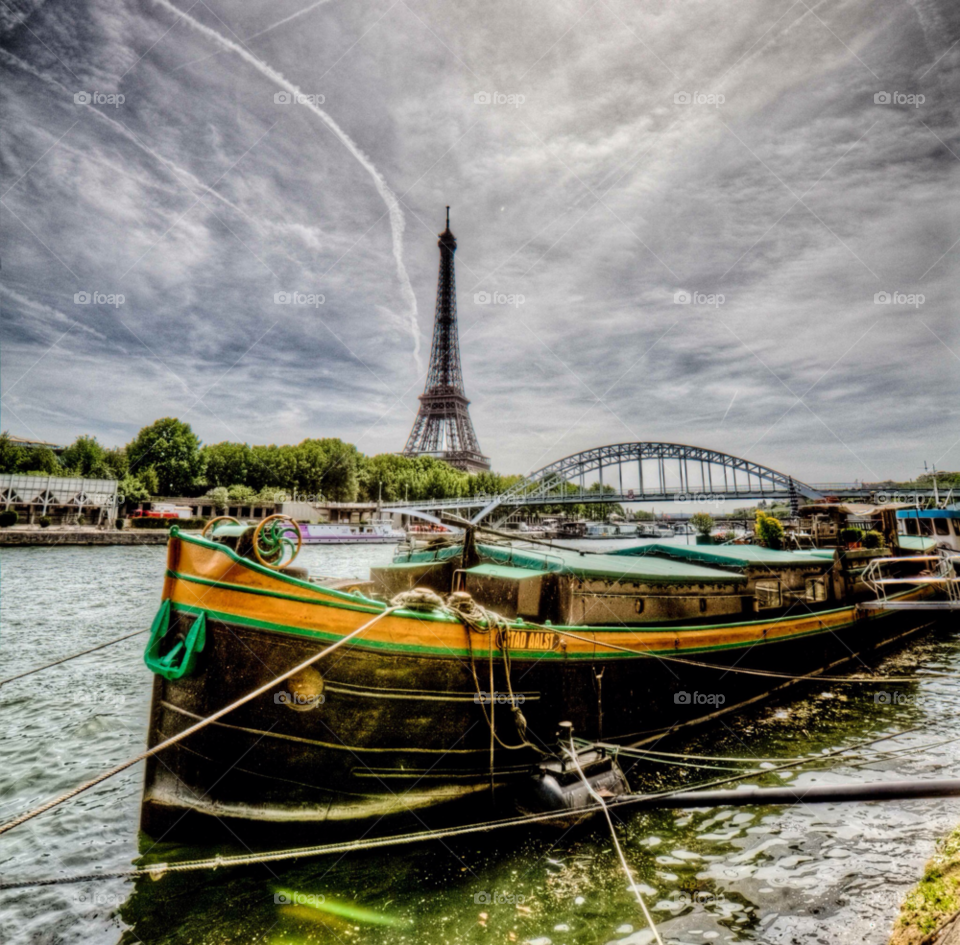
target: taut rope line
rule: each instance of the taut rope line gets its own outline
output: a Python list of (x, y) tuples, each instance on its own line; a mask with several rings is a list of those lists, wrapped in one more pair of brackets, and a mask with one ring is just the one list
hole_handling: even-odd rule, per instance
[(115, 775), (179, 742), (244, 704), (268, 692), (279, 683), (291, 677), (336, 650), (368, 629), (383, 618), (401, 608), (401, 605), (389, 607), (369, 621), (318, 653), (227, 706), (155, 746), (83, 783), (67, 792), (56, 797), (0, 826), (0, 835), (67, 801)]

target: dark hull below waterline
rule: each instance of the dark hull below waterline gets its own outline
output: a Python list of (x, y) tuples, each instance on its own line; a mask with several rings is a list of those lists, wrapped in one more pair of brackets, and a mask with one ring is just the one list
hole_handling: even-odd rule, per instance
[[(496, 746), (490, 771), (490, 730), (478, 701), (470, 659), (389, 653), (351, 646), (316, 664), (322, 679), (323, 702), (299, 712), (284, 700), (286, 683), (147, 761), (141, 826), (153, 838), (195, 837), (208, 827), (262, 825), (271, 836), (285, 828), (299, 836), (312, 824), (328, 834), (337, 827), (367, 830), (405, 820), (422, 825), (429, 811), (431, 825), (448, 819), (481, 820), (491, 811), (491, 780), (498, 802), (528, 777), (539, 756), (531, 749), (509, 750)], [(598, 649), (594, 659), (513, 658), (510, 675), (513, 692), (522, 698), (528, 740), (550, 749), (560, 720), (571, 720), (578, 736), (635, 744), (662, 738), (664, 732), (704, 724), (769, 697), (789, 693), (810, 683), (665, 661), (649, 656), (625, 657)], [(302, 636), (208, 618), (202, 672), (176, 681), (155, 679), (149, 741), (152, 747), (314, 655), (322, 645)], [(830, 673), (859, 671), (879, 654), (932, 625), (929, 613), (897, 612), (818, 633), (689, 655), (690, 659), (727, 667), (801, 675), (828, 668)], [(483, 692), (507, 692), (503, 659), (494, 656), (492, 683), (487, 656), (473, 662)], [(492, 710), (498, 736), (509, 745), (519, 742), (510, 707), (499, 703)]]

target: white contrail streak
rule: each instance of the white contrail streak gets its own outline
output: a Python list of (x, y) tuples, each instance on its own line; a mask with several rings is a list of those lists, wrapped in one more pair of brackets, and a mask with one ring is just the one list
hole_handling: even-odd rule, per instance
[(265, 34), (284, 24), (301, 16), (326, 3), (330, 2), (330, 0), (315, 0), (315, 2), (304, 8), (276, 22), (246, 38), (245, 42)]
[[(302, 16), (319, 6), (324, 5), (332, 0), (315, 0), (315, 2), (304, 8), (278, 21), (255, 33), (241, 39), (241, 43), (246, 43), (275, 29), (282, 25)], [(202, 62), (221, 54), (217, 52), (183, 64), (171, 70), (174, 72)]]
[(388, 209), (392, 236), (392, 247), (402, 294), (410, 309), (408, 317), (410, 333), (414, 344), (414, 358), (420, 370), (420, 338), (416, 300), (403, 260), (403, 235), (405, 227), (405, 220), (396, 197), (370, 159), (325, 111), (307, 98), (300, 88), (274, 69), (236, 43), (182, 11), (168, 0), (153, 0), (180, 17), (197, 30), (225, 48), (235, 53), (269, 79), (293, 95), (307, 108), (320, 118), (368, 173)]
[[(242, 209), (217, 191), (209, 187), (184, 168), (175, 164), (152, 149), (120, 122), (112, 118), (103, 110), (88, 103), (78, 103), (80, 107), (85, 108), (99, 120), (109, 125), (118, 133), (162, 166), (173, 179), (180, 179), (181, 185), (186, 181), (189, 187), (197, 188), (204, 191), (245, 217), (250, 218)], [(25, 71), (46, 83), (60, 90), (67, 96), (72, 96), (77, 90), (70, 90), (56, 79), (42, 72), (5, 50), (0, 49), (0, 61), (5, 61)]]

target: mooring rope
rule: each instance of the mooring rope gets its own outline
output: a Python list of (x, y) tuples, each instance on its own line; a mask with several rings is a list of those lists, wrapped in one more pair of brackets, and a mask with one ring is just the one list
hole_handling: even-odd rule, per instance
[(76, 658), (96, 651), (131, 638), (142, 634), (148, 632), (149, 628), (145, 628), (125, 635), (90, 648), (70, 655), (49, 663), (7, 678), (0, 681), (0, 687), (7, 683), (32, 675), (43, 670), (69, 661)]
[(622, 868), (627, 878), (628, 886), (634, 893), (643, 913), (645, 919), (658, 945), (664, 945), (653, 919), (635, 881), (623, 852), (605, 800), (594, 788), (586, 777), (579, 763), (576, 750), (571, 735), (571, 745), (567, 753), (571, 759), (587, 791), (603, 811)]
[(821, 682), (840, 683), (893, 683), (916, 682), (932, 679), (960, 679), (960, 674), (952, 674), (940, 673), (928, 675), (882, 676), (826, 676), (815, 670), (807, 674), (793, 674), (728, 665), (707, 663), (669, 655), (660, 652), (640, 650), (577, 634), (558, 627), (544, 627), (543, 629), (590, 644), (641, 656), (707, 669), (790, 680), (800, 680), (809, 679)]
[[(504, 617), (479, 605), (470, 595), (463, 592), (455, 592), (449, 596), (443, 606), (445, 611), (457, 617), (463, 624), (466, 630), (471, 672), (475, 687), (475, 692), (486, 722), (491, 732), (491, 742), (495, 741), (505, 750), (517, 750), (529, 748), (540, 754), (548, 754), (544, 750), (527, 739), (527, 721), (520, 708), (512, 687), (512, 668), (506, 631), (510, 625)], [(520, 745), (507, 745), (495, 731), (493, 702), (489, 716), (482, 696), (476, 669), (476, 658), (473, 648), (472, 633), (489, 634), (488, 652), (491, 665), (491, 690), (493, 685), (492, 670), (494, 631), (499, 634), (506, 686), (514, 722), (520, 741)]]
[(574, 741), (584, 748), (594, 746), (612, 751), (616, 750), (628, 756), (646, 756), (650, 755), (676, 759), (686, 759), (708, 761), (715, 761), (765, 763), (802, 762), (815, 759), (822, 756), (802, 756), (781, 758), (759, 757), (746, 758), (742, 756), (723, 756), (703, 755), (661, 751), (651, 749), (635, 748), (607, 742), (599, 741), (595, 742), (578, 738)]
[[(249, 853), (157, 864), (120, 871), (108, 871), (34, 880), (9, 881), (0, 883), (0, 890), (40, 886), (59, 885), (104, 879), (150, 876), (159, 880), (165, 873), (171, 873), (270, 863), (316, 856), (337, 855), (462, 836), (506, 828), (569, 818), (571, 811), (564, 809), (448, 828), (430, 829), (404, 834), (257, 853)], [(702, 782), (653, 794), (632, 794), (612, 799), (610, 803), (614, 808), (689, 794), (707, 787), (713, 787), (796, 767), (808, 759), (804, 758), (790, 761), (776, 768), (758, 769), (733, 777)], [(925, 726), (917, 726), (814, 757), (823, 759), (908, 734), (940, 723), (944, 719), (936, 718)]]
[(333, 652), (368, 629), (386, 616), (402, 607), (398, 605), (389, 607), (363, 625), (308, 659), (230, 704), (168, 739), (31, 810), (22, 814), (0, 826), (0, 835), (67, 801), (140, 762), (179, 742), (244, 704), (268, 692), (275, 686)]

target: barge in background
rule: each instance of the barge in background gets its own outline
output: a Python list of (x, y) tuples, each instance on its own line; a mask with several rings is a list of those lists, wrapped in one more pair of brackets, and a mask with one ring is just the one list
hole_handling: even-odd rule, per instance
[(398, 543), (406, 537), (403, 531), (395, 528), (390, 521), (376, 521), (371, 523), (351, 524), (333, 524), (327, 523), (298, 525), (304, 544), (371, 544)]
[[(389, 613), (339, 651), (147, 761), (141, 825), (152, 836), (189, 833), (214, 819), (279, 826), (363, 822), (369, 827), (386, 815), (417, 811), (465, 798), (491, 797), (495, 789), (525, 781), (554, 747), (558, 722), (569, 719), (579, 737), (637, 745), (681, 727), (731, 714), (818, 671), (856, 667), (935, 620), (922, 610), (866, 611), (857, 604), (872, 595), (860, 577), (871, 559), (891, 551), (775, 551), (756, 546), (647, 545), (601, 554), (556, 549), (537, 551), (467, 537), (404, 551), (352, 594), (318, 585), (296, 568), (282, 568), (286, 546), (302, 543), (296, 523), (262, 522), (257, 528), (217, 523), (206, 538), (171, 530), (162, 603), (148, 646), (147, 663), (156, 674), (148, 741), (152, 747), (281, 675), (378, 616), (399, 596), (409, 606)], [(900, 603), (938, 594), (930, 582), (898, 593)], [(920, 565), (892, 560), (890, 570), (908, 578)], [(477, 612), (474, 603), (499, 613), (502, 620)], [(440, 607), (425, 588), (448, 598)]]

